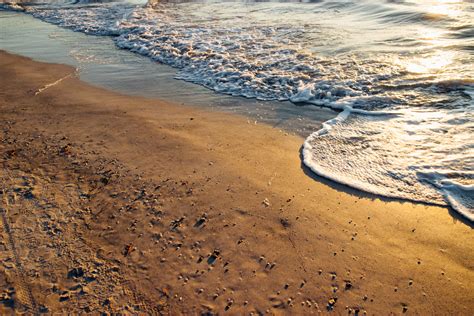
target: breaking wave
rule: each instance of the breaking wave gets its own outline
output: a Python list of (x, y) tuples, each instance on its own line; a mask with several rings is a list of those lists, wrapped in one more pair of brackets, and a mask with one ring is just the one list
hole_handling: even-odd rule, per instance
[(47, 22), (87, 34), (113, 37), (117, 46), (177, 68), (177, 78), (201, 85), (220, 93), (264, 100), (287, 100), (299, 104), (326, 106), (337, 110), (339, 114), (307, 138), (303, 147), (304, 163), (317, 174), (358, 189), (386, 196), (450, 206), (474, 222), (474, 181), (474, 54), (474, 3), (459, 1), (448, 2), (428, 1), (320, 1), (309, 3), (279, 2), (188, 2), (137, 2), (79, 1), (72, 3), (3, 4), (3, 8), (21, 10)]

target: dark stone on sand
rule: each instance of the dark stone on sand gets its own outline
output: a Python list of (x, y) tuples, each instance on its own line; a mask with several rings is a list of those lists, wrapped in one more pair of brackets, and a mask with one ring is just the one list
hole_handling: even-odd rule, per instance
[(220, 251), (216, 249), (208, 258), (207, 263), (212, 265), (217, 259), (220, 254)]
[(198, 228), (199, 227), (203, 226), (207, 219), (204, 215), (199, 218), (197, 220), (194, 225), (194, 227)]
[(67, 292), (63, 293), (65, 294), (60, 295), (59, 300), (61, 302), (62, 302), (66, 301), (70, 299), (69, 293)]
[(13, 299), (13, 295), (12, 295), (8, 293), (3, 293), (0, 297), (0, 302), (5, 306), (10, 308), (14, 308), (15, 306), (15, 300)]
[(346, 290), (348, 290), (352, 289), (353, 286), (351, 281), (347, 280), (344, 281), (345, 283), (344, 289)]
[(281, 225), (285, 228), (289, 228), (291, 225), (291, 224), (287, 218), (281, 218), (280, 221)]
[(69, 271), (67, 275), (67, 276), (69, 279), (74, 278), (79, 278), (84, 276), (84, 271), (82, 267), (78, 267), (80, 268), (74, 268)]
[(40, 313), (48, 313), (49, 311), (49, 310), (46, 306), (42, 305), (40, 305), (38, 309)]

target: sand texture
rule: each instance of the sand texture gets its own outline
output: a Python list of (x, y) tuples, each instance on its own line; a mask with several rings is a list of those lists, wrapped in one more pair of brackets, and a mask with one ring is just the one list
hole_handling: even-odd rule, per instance
[(72, 67), (40, 63), (0, 51), (0, 211), (1, 215), (0, 266), (0, 314), (44, 313), (203, 314), (313, 314), (320, 313), (385, 315), (389, 314), (472, 315), (474, 308), (474, 233), (470, 226), (455, 219), (446, 208), (379, 199), (315, 179), (302, 167), (299, 153), (303, 139), (261, 124), (250, 124), (246, 118), (149, 99), (125, 96), (85, 84), (78, 79)]

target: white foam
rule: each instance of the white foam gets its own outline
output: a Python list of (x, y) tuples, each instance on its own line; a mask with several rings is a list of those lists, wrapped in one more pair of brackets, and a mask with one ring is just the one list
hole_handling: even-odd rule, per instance
[[(201, 3), (171, 4), (161, 3), (139, 6), (128, 3), (118, 3), (41, 6), (25, 6), (26, 12), (45, 21), (88, 34), (113, 36), (117, 46), (179, 69), (177, 78), (199, 84), (220, 93), (264, 100), (282, 100), (324, 106), (340, 111), (339, 115), (325, 124), (305, 140), (303, 148), (304, 164), (319, 175), (361, 190), (386, 196), (451, 206), (472, 221), (472, 178), (465, 172), (474, 170), (472, 133), (474, 118), (473, 92), (474, 86), (473, 54), (461, 48), (468, 46), (465, 37), (439, 37), (435, 43), (429, 43), (419, 34), (432, 32), (446, 26), (446, 21), (431, 28), (417, 5), (400, 9), (397, 4), (378, 3), (362, 1), (344, 1), (344, 3), (323, 2), (303, 5), (288, 3), (256, 3), (251, 5), (240, 3)], [(459, 22), (472, 23), (472, 16), (466, 13)], [(384, 32), (388, 24), (392, 32)], [(442, 176), (442, 170), (450, 170)]]
[(464, 184), (452, 179), (461, 179), (461, 180), (473, 182), (474, 178), (474, 171), (470, 171), (454, 172), (450, 170), (427, 170), (418, 172), (420, 178), (437, 187), (444, 196), (445, 200), (457, 211), (466, 218), (474, 222), (474, 184)]
[(343, 184), (368, 192), (389, 197), (399, 198), (441, 205), (448, 205), (470, 220), (474, 220), (474, 172), (465, 169), (474, 167), (474, 141), (469, 133), (473, 126), (473, 112), (466, 109), (460, 110), (405, 110), (394, 115), (371, 115), (377, 112), (365, 112), (356, 111), (346, 106), (338, 117), (325, 123), (322, 129), (309, 136), (305, 141), (303, 147), (304, 164), (317, 174)]

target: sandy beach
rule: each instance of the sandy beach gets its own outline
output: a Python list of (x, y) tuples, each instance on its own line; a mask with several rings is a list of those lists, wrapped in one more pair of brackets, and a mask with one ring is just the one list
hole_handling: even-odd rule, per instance
[(246, 118), (158, 100), (125, 96), (86, 84), (78, 79), (73, 67), (38, 62), (0, 51), (0, 100), (1, 217), (0, 314), (28, 313), (218, 314), (314, 314), (318, 313), (387, 315), (392, 314), (441, 315), (470, 315), (474, 309), (474, 237), (471, 224), (458, 220), (447, 208), (383, 199), (333, 184), (314, 176), (301, 165), (300, 150), (304, 139), (262, 124), (255, 124)]

